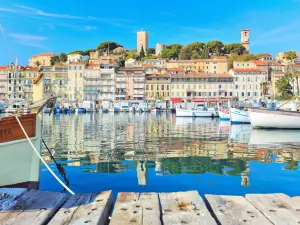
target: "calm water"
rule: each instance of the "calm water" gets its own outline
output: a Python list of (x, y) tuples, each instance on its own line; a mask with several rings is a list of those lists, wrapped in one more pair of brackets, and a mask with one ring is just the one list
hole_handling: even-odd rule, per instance
[[(71, 189), (77, 193), (95, 192), (112, 189), (115, 195), (122, 191), (147, 192), (162, 192), (192, 190), (198, 190), (200, 194), (226, 194), (243, 195), (247, 193), (259, 193), (282, 192), (292, 196), (300, 195), (300, 170), (299, 166), (300, 156), (300, 131), (251, 130), (251, 125), (232, 125), (228, 122), (222, 122), (217, 119), (205, 118), (176, 118), (174, 114), (169, 113), (153, 114), (133, 114), (129, 113), (117, 114), (105, 113), (107, 114), (60, 115), (44, 116), (44, 138), (49, 147), (53, 148), (54, 156), (65, 166)], [(61, 187), (43, 166), (41, 173), (41, 190), (62, 191)], [(57, 171), (48, 154), (44, 152), (44, 157), (54, 170)]]

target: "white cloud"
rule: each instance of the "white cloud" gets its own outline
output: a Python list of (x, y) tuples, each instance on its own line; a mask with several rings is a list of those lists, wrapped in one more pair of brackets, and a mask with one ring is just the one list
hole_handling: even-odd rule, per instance
[(49, 49), (44, 43), (48, 38), (49, 37), (34, 35), (26, 34), (14, 33), (10, 33), (9, 36), (10, 36), (15, 40), (14, 42), (21, 45), (35, 47), (47, 50), (49, 50)]

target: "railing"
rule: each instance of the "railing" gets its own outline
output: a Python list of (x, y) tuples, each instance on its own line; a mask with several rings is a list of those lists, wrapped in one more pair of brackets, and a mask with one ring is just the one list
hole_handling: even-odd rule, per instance
[(84, 92), (87, 93), (99, 93), (101, 91), (97, 90), (94, 90), (84, 89)]

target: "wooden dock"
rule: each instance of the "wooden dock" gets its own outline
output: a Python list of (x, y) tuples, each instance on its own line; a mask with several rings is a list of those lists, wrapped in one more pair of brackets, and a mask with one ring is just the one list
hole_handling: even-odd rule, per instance
[(240, 196), (205, 195), (205, 200), (200, 196), (197, 191), (193, 191), (170, 193), (119, 193), (116, 202), (114, 204), (111, 190), (92, 194), (83, 194), (72, 196), (66, 194), (60, 193), (21, 189), (5, 189), (0, 189), (0, 225), (7, 225), (29, 224), (36, 225), (44, 224), (57, 225), (87, 225), (102, 224), (123, 225), (163, 225), (177, 225), (187, 224), (194, 225), (199, 224), (212, 225), (219, 224), (223, 225), (258, 224), (295, 225), (300, 224), (300, 198), (296, 197), (292, 198), (284, 194), (248, 194), (244, 197)]

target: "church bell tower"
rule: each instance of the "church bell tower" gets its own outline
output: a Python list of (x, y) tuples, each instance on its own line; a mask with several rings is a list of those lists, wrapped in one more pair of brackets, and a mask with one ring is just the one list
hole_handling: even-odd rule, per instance
[(247, 29), (243, 29), (241, 32), (241, 44), (245, 47), (247, 51), (249, 51), (250, 39), (250, 31)]

